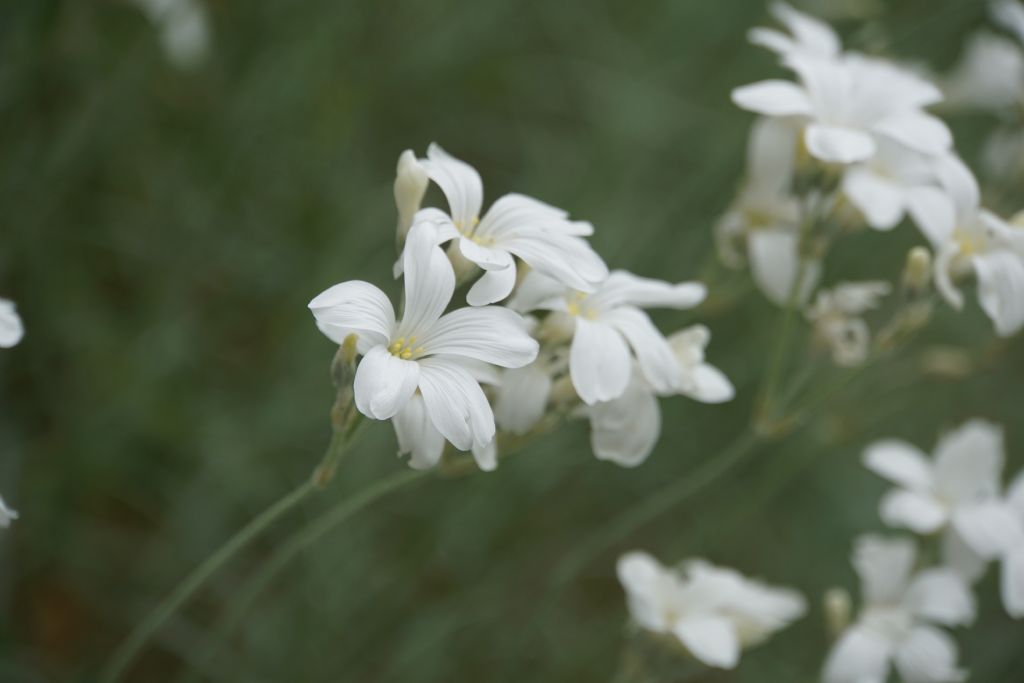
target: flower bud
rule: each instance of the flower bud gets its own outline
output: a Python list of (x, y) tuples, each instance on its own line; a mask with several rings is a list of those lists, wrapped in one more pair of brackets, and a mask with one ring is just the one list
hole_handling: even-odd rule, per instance
[(399, 157), (394, 185), (394, 198), (398, 213), (397, 226), (397, 242), (400, 248), (404, 243), (406, 235), (411, 227), (415, 213), (419, 210), (428, 185), (429, 179), (426, 171), (416, 158), (412, 150), (405, 150)]
[(915, 246), (908, 253), (903, 274), (903, 283), (907, 290), (914, 293), (920, 293), (927, 289), (931, 279), (932, 259), (930, 251), (924, 247)]
[(849, 593), (841, 588), (831, 588), (824, 593), (823, 603), (826, 626), (831, 636), (836, 637), (849, 626), (851, 614), (851, 599)]

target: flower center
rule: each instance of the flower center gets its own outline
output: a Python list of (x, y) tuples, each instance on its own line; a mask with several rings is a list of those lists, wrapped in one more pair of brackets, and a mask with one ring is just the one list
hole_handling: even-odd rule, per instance
[(388, 351), (394, 356), (404, 360), (413, 360), (423, 355), (424, 351), (423, 346), (415, 347), (416, 337), (411, 335), (407, 340), (405, 337), (400, 337), (388, 346)]
[[(465, 226), (463, 221), (460, 220), (452, 221), (457, 230), (463, 237), (472, 241), (478, 244), (484, 244), (485, 238), (480, 238), (474, 235), (474, 231), (480, 222), (479, 216), (473, 216), (469, 223), (469, 227)], [(486, 240), (489, 242), (492, 240)]]
[(566, 295), (567, 303), (567, 312), (573, 316), (580, 316), (591, 320), (596, 319), (597, 315), (593, 309), (585, 305), (587, 295), (581, 292), (575, 291)]

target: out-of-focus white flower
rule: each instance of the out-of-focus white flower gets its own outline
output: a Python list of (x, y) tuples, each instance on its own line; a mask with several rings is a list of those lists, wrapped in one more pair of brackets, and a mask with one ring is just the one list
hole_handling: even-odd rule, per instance
[[(357, 348), (363, 357), (357, 368), (354, 384), (355, 406), (367, 417), (381, 420), (394, 419), (402, 450), (413, 450), (414, 464), (421, 465), (439, 458), (438, 438), (428, 438), (427, 422), (458, 449), (482, 454), (495, 435), (493, 412), (470, 366), (479, 362), (510, 368), (526, 366), (537, 356), (538, 344), (526, 333), (524, 320), (511, 309), (492, 306), (460, 309), (443, 314), (454, 292), (455, 278), (450, 262), (439, 247), (431, 224), (418, 223), (410, 230), (403, 256), (405, 279), (405, 311), (399, 322), (391, 303), (383, 292), (367, 282), (351, 281), (335, 285), (312, 300), (309, 305), (322, 332), (340, 345), (350, 333), (358, 336)], [(481, 468), (493, 468), (493, 461), (477, 456)]]
[(852, 561), (861, 581), (863, 606), (857, 621), (842, 634), (829, 654), (823, 676), (825, 683), (860, 683), (886, 681), (893, 665), (904, 683), (955, 683), (966, 679), (966, 673), (957, 667), (957, 647), (950, 635), (933, 625), (955, 626), (970, 623), (975, 615), (974, 598), (965, 582), (954, 571), (944, 568), (932, 568), (913, 573), (917, 550), (911, 541), (903, 539), (886, 539), (869, 535), (858, 538)]
[(817, 57), (830, 58), (839, 56), (842, 47), (839, 38), (828, 24), (795, 9), (785, 2), (774, 2), (771, 6), (771, 12), (776, 19), (785, 26), (789, 33), (770, 28), (759, 27), (748, 31), (748, 40), (755, 45), (759, 45), (775, 52), (784, 58), (794, 54), (802, 54)]
[(870, 227), (879, 230), (893, 229), (908, 213), (926, 231), (941, 227), (953, 210), (951, 202), (945, 192), (939, 187), (935, 159), (883, 138), (878, 138), (875, 154), (867, 161), (850, 166), (843, 174), (841, 188), (844, 194), (863, 216)]
[(638, 626), (649, 631), (674, 637), (697, 659), (712, 667), (731, 669), (738, 664), (741, 648), (760, 643), (804, 614), (806, 607), (804, 599), (795, 591), (771, 587), (744, 577), (734, 570), (717, 567), (701, 560), (686, 562), (678, 569), (664, 567), (654, 557), (642, 552), (632, 552), (620, 557), (617, 567), (618, 577), (626, 593), (631, 616)]
[(710, 340), (710, 331), (702, 325), (696, 325), (673, 334), (667, 339), (680, 368), (678, 384), (670, 391), (657, 391), (644, 377), (643, 373), (635, 366), (624, 394), (611, 401), (597, 403), (584, 409), (591, 421), (591, 445), (597, 459), (610, 461), (625, 467), (635, 467), (644, 462), (656, 444), (661, 432), (661, 415), (657, 396), (680, 394), (701, 402), (711, 404), (727, 402), (734, 397), (735, 391), (731, 382), (720, 370), (705, 361), (705, 349)]
[(17, 312), (15, 304), (11, 301), (6, 299), (0, 298), (0, 348), (10, 348), (18, 344), (24, 336), (24, 327), (21, 319)]
[(987, 138), (983, 144), (980, 163), (984, 173), (993, 178), (1006, 182), (1020, 182), (1024, 177), (1024, 128), (1009, 126), (1002, 126), (993, 131)]
[(1024, 46), (1024, 4), (1016, 0), (997, 0), (991, 3), (991, 13), (994, 21), (1015, 36), (1020, 43)]
[(1017, 523), (1018, 528), (1015, 536), (1008, 537), (1001, 554), (1002, 560), (1001, 590), (1004, 607), (1010, 616), (1017, 619), (1024, 618), (1024, 472), (1020, 472), (1010, 485), (1006, 495), (1005, 502), (1012, 517)]
[(206, 11), (202, 4), (196, 0), (134, 0), (158, 30), (162, 46), (167, 59), (175, 66), (182, 69), (190, 69), (200, 66), (205, 60), (209, 51), (210, 39), (210, 28)]
[(448, 154), (438, 145), (430, 144), (426, 159), (419, 160), (420, 165), (443, 192), (449, 204), (449, 214), (435, 208), (421, 209), (416, 221), (425, 220), (434, 224), (440, 243), (455, 241), (462, 256), (485, 271), (468, 292), (467, 302), (475, 306), (498, 302), (509, 296), (515, 287), (517, 277), (516, 256), (537, 271), (577, 290), (589, 292), (608, 275), (608, 268), (584, 238), (594, 232), (590, 223), (568, 220), (566, 212), (523, 195), (508, 194), (501, 197), (481, 216), (483, 201), (482, 181), (474, 168)]
[(946, 300), (957, 309), (963, 307), (963, 295), (954, 284), (955, 279), (973, 272), (978, 281), (978, 299), (983, 310), (993, 321), (997, 334), (1009, 337), (1024, 327), (1024, 230), (1008, 223), (980, 206), (980, 194), (977, 182), (968, 168), (957, 157), (949, 156), (941, 159), (937, 167), (941, 181), (954, 207), (952, 220), (931, 222), (920, 226), (936, 252), (935, 269), (936, 287)]
[(1024, 523), (999, 496), (1001, 472), (1004, 460), (1002, 431), (999, 427), (981, 420), (971, 420), (941, 438), (931, 459), (911, 444), (895, 440), (879, 441), (865, 451), (865, 466), (899, 486), (882, 497), (879, 514), (887, 524), (927, 535), (943, 532), (944, 562), (970, 582), (976, 580), (983, 574), (987, 562), (1007, 555), (1011, 549), (1024, 543)]
[(870, 329), (862, 315), (868, 311), (878, 307), (881, 298), (887, 295), (892, 287), (885, 281), (865, 281), (839, 284), (832, 289), (819, 291), (813, 304), (806, 312), (807, 318), (813, 322), (816, 336), (831, 349), (834, 362), (838, 365), (848, 367), (859, 365), (866, 360), (870, 345)]
[(971, 36), (957, 65), (945, 81), (944, 89), (949, 106), (990, 110), (1004, 109), (1024, 100), (1024, 49), (1020, 43), (988, 31), (981, 31)]
[(18, 513), (14, 510), (7, 506), (1, 495), (0, 498), (0, 528), (8, 528), (13, 520), (18, 519)]
[(398, 215), (397, 222), (397, 236), (399, 244), (403, 244), (407, 233), (412, 225), (415, 214), (420, 210), (429, 181), (429, 177), (412, 150), (406, 150), (400, 155), (397, 165), (393, 192)]
[(590, 294), (571, 289), (537, 272), (530, 272), (509, 304), (520, 311), (545, 310), (554, 311), (554, 324), (564, 327), (572, 336), (569, 360), (569, 370), (573, 385), (580, 398), (588, 405), (615, 400), (625, 392), (631, 376), (634, 356), (645, 380), (658, 393), (672, 393), (680, 384), (682, 371), (669, 343), (642, 309), (656, 307), (686, 309), (697, 305), (707, 296), (703, 284), (692, 282), (674, 284), (640, 277), (624, 271), (615, 271)]
[(790, 54), (783, 61), (798, 75), (799, 83), (782, 80), (768, 80), (735, 89), (731, 97), (738, 106), (763, 115), (777, 117), (798, 117), (804, 126), (803, 139), (810, 154), (823, 162), (847, 164), (868, 160), (877, 152), (879, 138), (889, 139), (924, 154), (939, 154), (949, 150), (953, 138), (945, 123), (922, 108), (941, 102), (942, 95), (939, 89), (916, 74), (886, 61), (850, 53), (836, 58), (813, 57), (803, 54)]

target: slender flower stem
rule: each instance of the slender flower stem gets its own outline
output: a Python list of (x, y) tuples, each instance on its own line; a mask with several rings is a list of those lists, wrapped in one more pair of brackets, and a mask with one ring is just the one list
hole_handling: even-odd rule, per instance
[(212, 575), (269, 526), (297, 505), (316, 489), (314, 480), (307, 480), (252, 520), (187, 576), (144, 620), (139, 623), (117, 649), (98, 679), (103, 683), (113, 683), (119, 680), (149, 640), (167, 621)]
[[(218, 653), (224, 642), (245, 616), (252, 604), (270, 584), (301, 552), (321, 539), (354, 515), (388, 494), (422, 479), (432, 472), (423, 470), (402, 470), (373, 484), (352, 497), (339, 502), (327, 510), (311, 524), (292, 537), (262, 564), (260, 569), (234, 598), (230, 607), (218, 622), (198, 661), (202, 663), (211, 662)], [(183, 680), (193, 680), (189, 677)]]

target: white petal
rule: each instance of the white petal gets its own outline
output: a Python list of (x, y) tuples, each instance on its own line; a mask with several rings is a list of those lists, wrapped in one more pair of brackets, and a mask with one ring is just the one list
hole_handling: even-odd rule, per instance
[(805, 90), (797, 84), (789, 81), (772, 79), (736, 88), (732, 92), (732, 101), (741, 108), (768, 116), (810, 115), (812, 111), (812, 106)]
[(952, 135), (946, 124), (936, 117), (920, 110), (910, 110), (888, 117), (873, 126), (873, 131), (893, 139), (911, 149), (926, 154), (940, 154), (949, 150), (952, 145)]
[(857, 129), (817, 124), (813, 124), (808, 126), (805, 132), (805, 142), (811, 155), (822, 161), (841, 164), (850, 164), (868, 159), (875, 153), (876, 143), (868, 133)]
[(471, 239), (463, 237), (458, 240), (458, 246), (461, 254), (468, 260), (486, 270), (498, 270), (508, 268), (514, 263), (510, 253), (502, 247), (484, 246)]
[(415, 394), (393, 418), (393, 423), (399, 446), (399, 455), (410, 454), (409, 465), (414, 469), (429, 469), (435, 466), (441, 458), (445, 443), (444, 438), (427, 416), (424, 402), (421, 395)]
[(466, 370), (457, 364), (442, 358), (428, 358), (419, 362), (421, 367), (419, 384), (427, 414), (434, 425), (447, 440), (460, 450), (469, 451), (474, 445), (483, 446), (490, 443), (495, 433), (493, 414), (487, 399), (480, 386)]
[(972, 550), (955, 529), (951, 525), (943, 535), (942, 542), (942, 563), (970, 583), (976, 582), (983, 576), (987, 568), (988, 562)]
[(859, 626), (854, 626), (843, 633), (830, 652), (826, 662), (823, 677), (824, 683), (884, 683), (888, 677), (892, 647), (889, 641), (873, 631)]
[(493, 270), (486, 270), (480, 278), (476, 281), (467, 294), (467, 302), (472, 306), (481, 306), (496, 303), (505, 299), (511, 294), (515, 286), (517, 270), (515, 264), (509, 264), (506, 268)]
[(1001, 428), (984, 420), (974, 419), (966, 422), (958, 428), (943, 435), (936, 446), (934, 472), (936, 489), (952, 503), (969, 502), (995, 495), (999, 489), (1004, 459), (1003, 437)]
[(880, 501), (880, 515), (883, 521), (890, 526), (909, 529), (919, 534), (929, 534), (940, 529), (948, 521), (946, 511), (940, 502), (926, 493), (919, 493), (907, 490), (896, 489), (886, 493)]
[(618, 270), (611, 273), (598, 291), (590, 299), (591, 305), (604, 309), (625, 305), (635, 306), (641, 308), (662, 308), (687, 309), (695, 307), (706, 298), (707, 290), (703, 284), (696, 282), (671, 283), (659, 280), (637, 276), (626, 271)]
[(1021, 519), (1024, 519), (1024, 471), (1021, 471), (1011, 482), (1006, 491), (1006, 501)]
[(645, 461), (656, 444), (661, 432), (661, 414), (657, 399), (649, 387), (638, 377), (633, 378), (623, 395), (613, 401), (593, 404), (589, 410), (591, 422), (591, 443), (595, 456), (600, 460), (610, 461), (625, 467), (634, 467)]
[(427, 159), (421, 161), (429, 176), (441, 189), (448, 201), (451, 215), (458, 227), (463, 230), (471, 229), (482, 208), (483, 196), (482, 182), (478, 173), (473, 167), (445, 152), (439, 145), (432, 143), (428, 148)]
[(537, 356), (539, 345), (526, 331), (525, 320), (517, 313), (507, 308), (494, 306), (457, 309), (441, 317), (418, 342), (431, 355), (439, 354), (461, 356), (508, 368), (522, 367), (533, 361)]
[(631, 306), (622, 306), (602, 314), (599, 319), (601, 323), (614, 327), (630, 344), (645, 379), (658, 393), (665, 394), (673, 392), (681, 385), (682, 369), (671, 346), (646, 314), (638, 308)]
[(24, 334), (24, 329), (22, 321), (16, 310), (14, 303), (6, 299), (0, 298), (0, 348), (11, 348), (20, 342)]
[(953, 154), (947, 154), (936, 159), (934, 171), (939, 179), (940, 184), (952, 201), (956, 209), (958, 222), (964, 222), (975, 215), (978, 209), (980, 200), (980, 190), (976, 179), (971, 171), (963, 161)]
[(1001, 592), (1004, 608), (1011, 617), (1017, 619), (1024, 618), (1024, 545), (1004, 558), (1001, 576)]
[(918, 626), (913, 629), (908, 637), (902, 641), (895, 654), (895, 665), (904, 683), (957, 683), (966, 679), (966, 672), (957, 668), (957, 648), (952, 638), (941, 630), (928, 626)]
[(497, 440), (493, 439), (485, 445), (474, 443), (472, 449), (472, 455), (479, 468), (483, 471), (494, 471), (497, 467)]
[(968, 546), (981, 558), (991, 560), (1018, 547), (1024, 546), (1024, 521), (1017, 516), (1009, 505), (998, 499), (959, 506), (953, 516), (953, 525), (959, 535)]
[(672, 631), (690, 652), (695, 657), (709, 666), (726, 669), (732, 669), (738, 664), (740, 649), (739, 642), (732, 623), (724, 617), (708, 616), (696, 616), (679, 620)]
[(401, 359), (393, 355), (384, 346), (375, 346), (365, 355), (358, 365), (354, 382), (354, 392), (357, 408), (368, 417), (380, 420), (390, 419), (404, 407), (416, 388), (420, 373), (418, 362)]
[(948, 195), (938, 188), (926, 186), (922, 186), (909, 189), (906, 198), (908, 211), (918, 228), (931, 244), (942, 244), (949, 240), (954, 233), (956, 218), (956, 208), (952, 200)]
[(1000, 250), (974, 256), (972, 261), (978, 280), (978, 297), (982, 308), (993, 321), (998, 335), (1007, 337), (1017, 333), (1024, 325), (1024, 258), (1008, 250)]
[(421, 334), (439, 318), (452, 298), (455, 284), (455, 275), (449, 260), (437, 243), (437, 235), (430, 224), (417, 221), (408, 233), (403, 255), (405, 286), (405, 307), (398, 331), (399, 336), (408, 337)]
[[(771, 302), (781, 306), (786, 304), (797, 279), (799, 266), (798, 243), (798, 236), (793, 232), (772, 230), (755, 230), (748, 235), (748, 254), (753, 278), (761, 291)], [(801, 290), (797, 298), (798, 304), (805, 304), (815, 288), (820, 277), (821, 267), (819, 262), (809, 262), (805, 267), (806, 271), (801, 284)]]
[(369, 283), (361, 281), (349, 281), (331, 287), (313, 299), (309, 304), (318, 326), (325, 335), (339, 345), (352, 333), (359, 335), (359, 350), (364, 353), (372, 346), (387, 344), (395, 326), (395, 315), (390, 300), (380, 289)]
[(973, 594), (963, 577), (950, 568), (932, 568), (921, 571), (910, 584), (907, 595), (907, 606), (914, 614), (936, 623), (948, 626), (968, 625), (973, 622), (976, 612), (976, 606)]
[(19, 517), (18, 513), (13, 509), (7, 506), (2, 497), (0, 497), (0, 528), (8, 528), (11, 522)]
[(907, 585), (917, 556), (915, 544), (910, 540), (903, 538), (886, 538), (866, 533), (857, 539), (852, 559), (852, 563), (862, 582), (862, 593), (868, 603), (876, 604), (895, 603), (901, 598)]
[(564, 310), (565, 306), (564, 296), (567, 290), (564, 284), (531, 270), (520, 283), (511, 299), (507, 302), (507, 306), (521, 313), (527, 313), (538, 309), (553, 310)]
[(727, 402), (733, 399), (735, 395), (734, 386), (725, 374), (717, 368), (707, 363), (703, 363), (690, 369), (690, 388), (683, 392), (687, 396), (703, 403), (714, 404)]
[(570, 373), (574, 387), (582, 400), (589, 405), (599, 402), (612, 400), (623, 394), (630, 379), (631, 360), (627, 344), (620, 334), (611, 326), (576, 316), (576, 328), (570, 351)]
[(506, 371), (503, 375), (494, 410), (497, 423), (502, 429), (515, 434), (523, 434), (529, 431), (538, 423), (545, 413), (552, 383), (550, 375), (535, 363), (525, 367)]
[(936, 246), (934, 269), (936, 289), (945, 300), (956, 310), (962, 309), (964, 302), (962, 292), (954, 285), (952, 277), (952, 269), (955, 259), (959, 256), (960, 248), (957, 243), (952, 241)]
[(618, 559), (616, 568), (618, 579), (626, 592), (631, 616), (641, 627), (657, 632), (661, 632), (671, 625), (665, 623), (665, 601), (672, 598), (671, 594), (676, 587), (669, 577), (667, 572), (657, 560), (645, 552), (634, 551), (625, 554)]
[(887, 230), (896, 226), (903, 219), (905, 202), (903, 188), (891, 179), (880, 175), (868, 168), (852, 167), (843, 175), (842, 189), (851, 202), (864, 216), (868, 224), (874, 229)]
[(580, 291), (593, 291), (595, 284), (605, 279), (608, 274), (607, 266), (585, 239), (560, 230), (523, 230), (508, 234), (499, 241), (499, 245), (521, 259), (539, 273)]
[(747, 177), (746, 181), (754, 196), (770, 197), (777, 199), (788, 193), (792, 180), (792, 174), (795, 167), (800, 129), (789, 119), (762, 117), (752, 125), (747, 146)]
[(776, 2), (771, 5), (772, 14), (788, 28), (798, 43), (799, 47), (815, 55), (823, 57), (833, 57), (838, 55), (841, 49), (841, 44), (837, 35), (829, 25), (807, 14), (797, 11), (790, 5), (784, 2)]
[(518, 230), (529, 229), (545, 229), (553, 223), (566, 222), (567, 212), (525, 195), (510, 193), (502, 196), (492, 204), (474, 232), (475, 235), (493, 240), (498, 240)]
[(932, 484), (932, 468), (926, 455), (915, 446), (903, 441), (890, 439), (876, 442), (868, 446), (864, 454), (864, 465), (870, 470), (892, 482), (913, 490), (928, 490)]

